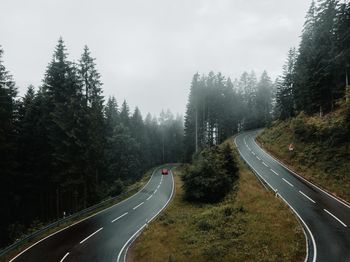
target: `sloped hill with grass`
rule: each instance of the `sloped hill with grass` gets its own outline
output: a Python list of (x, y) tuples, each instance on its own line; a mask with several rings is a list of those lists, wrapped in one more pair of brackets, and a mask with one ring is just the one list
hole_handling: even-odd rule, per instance
[(185, 193), (181, 179), (186, 169), (178, 168), (174, 170), (176, 187), (174, 199), (169, 206), (155, 221), (150, 224), (132, 246), (127, 261), (242, 261), (303, 261), (305, 257), (305, 239), (300, 225), (290, 209), (270, 192), (266, 191), (253, 174), (247, 168), (235, 152), (235, 158), (237, 162), (239, 178), (233, 186), (233, 190), (220, 202), (207, 204), (195, 202), (189, 202), (185, 200)]
[[(309, 180), (320, 186), (333, 194), (342, 198), (349, 202), (350, 200), (350, 105), (343, 102), (337, 110), (322, 117), (318, 116), (307, 116), (301, 112), (297, 117), (284, 121), (277, 121), (271, 127), (266, 129), (259, 135), (257, 139), (262, 146), (297, 172)], [(293, 152), (289, 152), (288, 148), (291, 143), (294, 147)]]

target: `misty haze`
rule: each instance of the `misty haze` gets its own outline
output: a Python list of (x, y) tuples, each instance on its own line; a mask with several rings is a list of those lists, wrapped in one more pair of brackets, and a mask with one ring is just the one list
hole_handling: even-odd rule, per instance
[(266, 0), (120, 1), (44, 0), (18, 1), (2, 0), (0, 24), (0, 261), (118, 261), (348, 261), (350, 257), (350, 139), (350, 2), (346, 0), (289, 1)]

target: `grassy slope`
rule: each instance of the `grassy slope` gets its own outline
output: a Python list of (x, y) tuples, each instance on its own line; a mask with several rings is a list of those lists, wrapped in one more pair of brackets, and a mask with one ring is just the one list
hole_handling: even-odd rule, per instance
[(197, 205), (183, 201), (182, 183), (180, 177), (182, 171), (180, 167), (175, 170), (176, 193), (173, 200), (169, 206), (142, 234), (136, 241), (131, 249), (128, 261), (268, 261), (302, 261), (305, 256), (305, 240), (301, 227), (295, 217), (284, 203), (265, 190), (244, 164), (239, 161), (240, 177), (237, 189), (222, 202), (218, 204)]
[[(335, 134), (344, 128), (345, 129), (341, 114), (339, 111), (322, 118), (316, 116), (312, 117), (300, 116), (298, 122), (296, 119), (282, 122), (277, 122), (270, 128), (264, 130), (258, 138), (258, 141), (270, 152), (304, 177), (345, 200), (350, 201), (350, 144), (345, 142), (336, 142), (336, 138)], [(303, 139), (297, 133), (301, 124), (308, 131), (306, 132), (307, 138)], [(289, 143), (293, 143), (295, 150), (291, 155), (288, 149)]]

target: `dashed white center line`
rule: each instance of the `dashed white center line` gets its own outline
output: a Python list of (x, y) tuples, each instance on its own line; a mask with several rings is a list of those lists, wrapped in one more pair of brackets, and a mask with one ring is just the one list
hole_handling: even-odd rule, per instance
[(275, 171), (273, 169), (269, 169), (276, 175), (279, 176), (279, 174)]
[(267, 167), (269, 166), (264, 162), (262, 162), (263, 165)]
[(157, 188), (154, 192), (154, 195), (156, 193), (158, 189)]
[(84, 242), (94, 235), (96, 234), (104, 228), (102, 227), (96, 231), (81, 241), (80, 240), (80, 244), (84, 243)]
[(301, 191), (298, 192), (301, 194), (309, 200), (314, 203), (316, 203), (316, 202), (304, 193)]
[(294, 187), (294, 185), (292, 184), (287, 180), (283, 178), (281, 179), (284, 181), (292, 187)]
[(252, 151), (252, 154), (255, 155), (255, 152)]
[(67, 252), (64, 257), (59, 261), (62, 262), (63, 262), (66, 257), (71, 253)]
[(157, 189), (159, 189), (160, 185), (159, 186), (158, 184)]
[(323, 210), (326, 212), (340, 223), (345, 227), (346, 227), (348, 226), (333, 214), (329, 211), (325, 209)]
[(134, 211), (136, 209), (145, 203), (143, 202), (133, 208)]
[(111, 223), (113, 223), (123, 217), (127, 215), (129, 213), (127, 212), (122, 215), (111, 221)]
[(148, 199), (152, 198), (153, 195), (151, 195), (145, 200), (150, 200)]
[(257, 156), (255, 157), (259, 160), (260, 160), (262, 159)]

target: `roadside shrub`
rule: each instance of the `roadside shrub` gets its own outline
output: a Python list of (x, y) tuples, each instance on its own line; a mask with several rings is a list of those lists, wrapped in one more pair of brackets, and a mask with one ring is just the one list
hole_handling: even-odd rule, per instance
[(220, 148), (216, 146), (210, 149), (203, 150), (197, 157), (191, 165), (186, 169), (182, 179), (184, 183), (183, 186), (185, 193), (185, 198), (190, 201), (207, 202), (216, 202), (225, 197), (227, 193), (231, 191), (233, 187), (233, 183), (238, 179), (237, 173), (238, 169), (233, 156), (231, 147), (228, 144)]
[(111, 187), (110, 194), (113, 197), (117, 196), (122, 193), (123, 189), (124, 191), (124, 186), (123, 182), (119, 179), (115, 180)]

